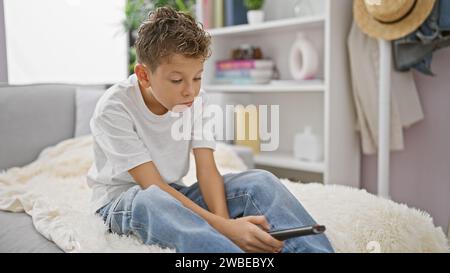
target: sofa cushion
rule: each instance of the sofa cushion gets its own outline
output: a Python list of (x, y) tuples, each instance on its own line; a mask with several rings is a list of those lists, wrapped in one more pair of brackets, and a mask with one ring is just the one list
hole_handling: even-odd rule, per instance
[(42, 149), (66, 139), (73, 137), (74, 132), (75, 114), (75, 87), (66, 85), (53, 85), (0, 86), (0, 170), (4, 170), (15, 166), (22, 166), (34, 160)]
[(76, 89), (76, 112), (75, 137), (91, 134), (89, 123), (92, 116), (94, 112), (96, 104), (99, 99), (104, 93), (106, 89), (99, 87), (81, 87)]
[(16, 213), (0, 211), (0, 226), (2, 227), (0, 230), (0, 253), (58, 253), (63, 252), (58, 246), (41, 235), (33, 226), (32, 218), (25, 213)]

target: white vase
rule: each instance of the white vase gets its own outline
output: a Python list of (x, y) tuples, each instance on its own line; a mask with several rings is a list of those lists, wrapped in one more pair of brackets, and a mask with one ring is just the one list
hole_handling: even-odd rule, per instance
[(249, 10), (247, 13), (247, 18), (248, 22), (250, 25), (259, 24), (263, 22), (264, 20), (264, 11), (262, 10)]
[(305, 80), (312, 79), (316, 77), (319, 69), (319, 58), (318, 53), (314, 46), (306, 37), (303, 33), (298, 33), (297, 38), (292, 46), (290, 51), (289, 62), (290, 71), (292, 76), (295, 80)]
[(320, 162), (323, 158), (323, 150), (321, 137), (317, 136), (318, 135), (313, 134), (311, 127), (307, 126), (302, 133), (296, 134), (294, 142), (294, 156), (296, 159), (313, 162)]

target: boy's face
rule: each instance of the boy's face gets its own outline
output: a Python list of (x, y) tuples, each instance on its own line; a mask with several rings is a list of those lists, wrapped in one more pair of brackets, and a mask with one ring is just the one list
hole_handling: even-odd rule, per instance
[(167, 110), (171, 110), (177, 105), (183, 104), (188, 107), (192, 106), (194, 99), (198, 96), (201, 85), (201, 78), (203, 70), (203, 59), (187, 58), (179, 54), (171, 55), (170, 61), (166, 61), (160, 64), (153, 74), (149, 69), (145, 68), (147, 79), (141, 75), (143, 71), (135, 70), (141, 84), (150, 94), (150, 99), (155, 100), (153, 103), (157, 103), (161, 107), (163, 107)]

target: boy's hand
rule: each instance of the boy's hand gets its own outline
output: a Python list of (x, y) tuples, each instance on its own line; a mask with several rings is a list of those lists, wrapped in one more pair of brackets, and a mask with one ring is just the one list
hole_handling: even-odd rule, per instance
[[(284, 244), (283, 242), (275, 239), (268, 233), (270, 226), (264, 216), (249, 216), (236, 219), (226, 219), (221, 227), (221, 232), (231, 240), (243, 250), (246, 252), (259, 253), (275, 253), (280, 252)], [(262, 226), (262, 229), (258, 226)]]

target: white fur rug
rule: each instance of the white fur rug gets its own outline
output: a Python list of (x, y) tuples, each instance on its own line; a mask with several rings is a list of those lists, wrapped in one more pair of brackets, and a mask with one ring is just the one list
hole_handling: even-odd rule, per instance
[[(0, 209), (15, 212), (25, 212), (32, 216), (36, 229), (66, 252), (174, 252), (170, 249), (162, 249), (157, 246), (147, 246), (142, 244), (134, 237), (123, 237), (108, 233), (100, 218), (89, 213), (89, 203), (91, 192), (85, 181), (85, 175), (93, 160), (92, 149), (92, 138), (87, 136), (64, 141), (55, 146), (45, 149), (36, 161), (22, 168), (13, 168), (0, 174)], [(318, 222), (327, 226), (327, 235), (337, 252), (449, 252), (448, 242), (442, 230), (434, 226), (432, 219), (427, 213), (377, 197), (362, 190), (339, 186), (294, 183), (283, 179), (284, 183)], [(228, 146), (219, 145), (215, 155), (221, 174), (245, 170), (244, 164)], [(185, 180), (187, 184), (195, 182), (195, 161), (191, 160), (190, 170)]]

